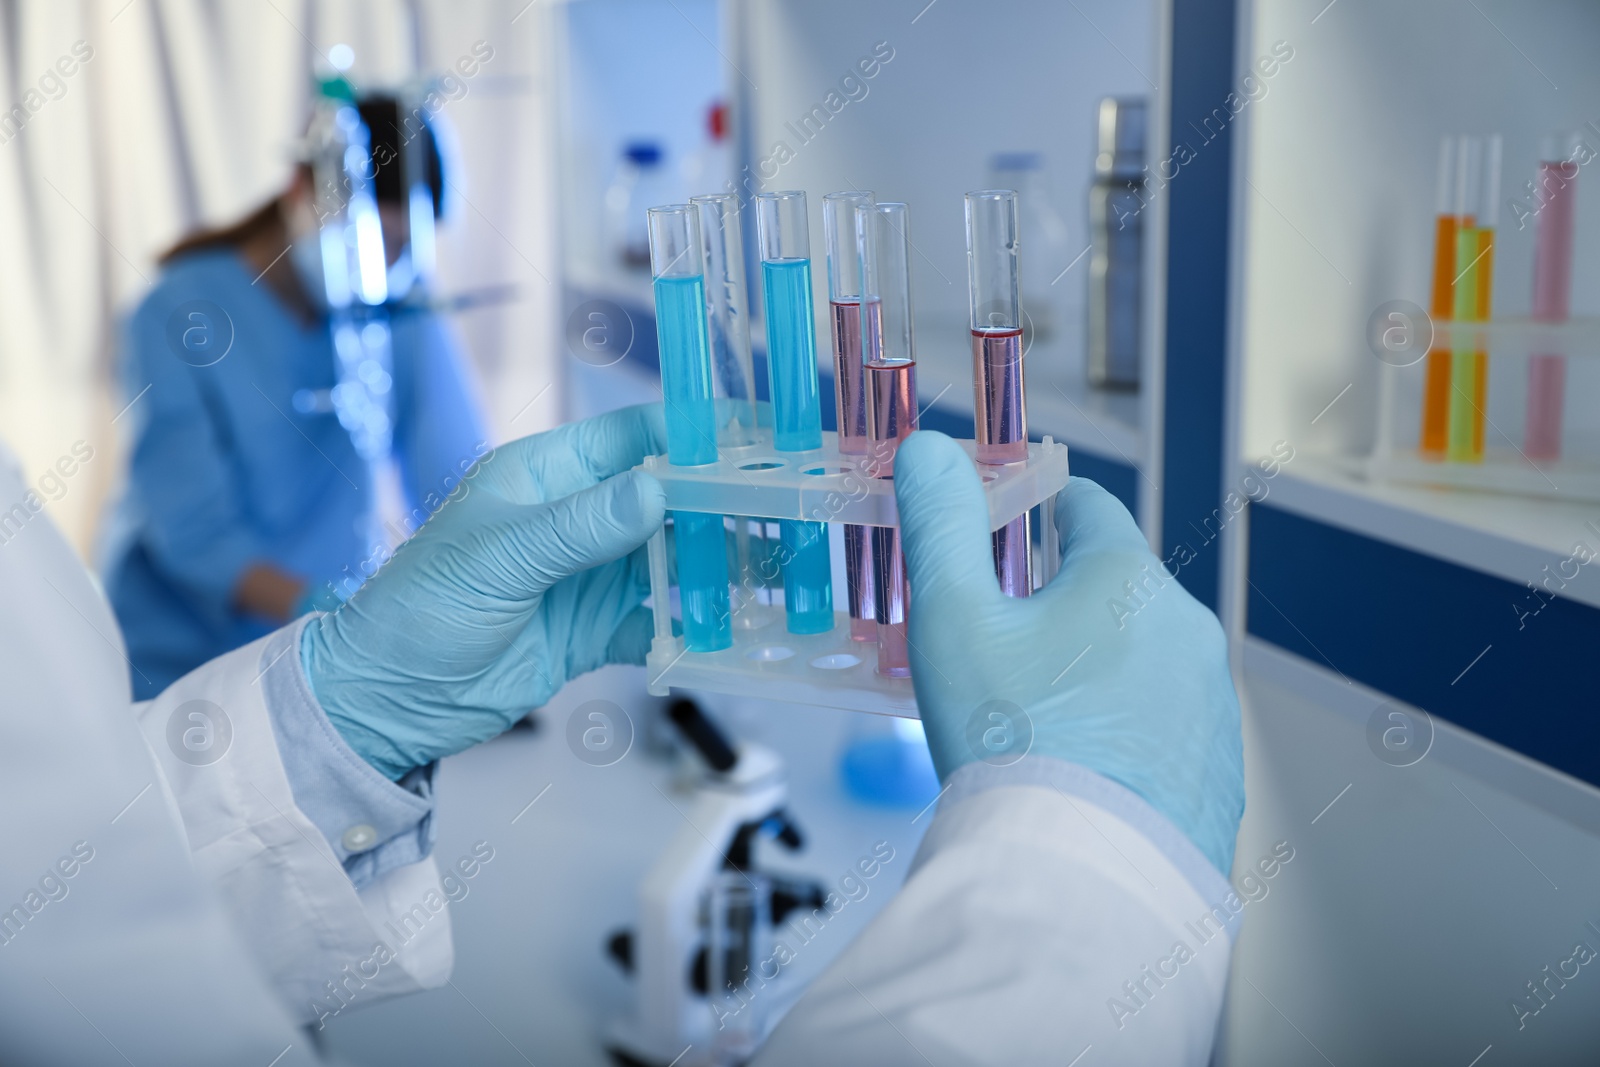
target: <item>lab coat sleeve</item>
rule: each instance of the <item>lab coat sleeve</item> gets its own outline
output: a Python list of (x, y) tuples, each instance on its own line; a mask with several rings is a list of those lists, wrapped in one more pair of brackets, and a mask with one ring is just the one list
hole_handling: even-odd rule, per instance
[(191, 605), (218, 627), (230, 620), (229, 605), (239, 575), (250, 561), (267, 555), (244, 515), (235, 479), (224, 457), (232, 450), (222, 441), (202, 392), (199, 377), (206, 372), (174, 357), (167, 346), (162, 300), (147, 300), (130, 320), (124, 337), (124, 374), (132, 436), (128, 473), (130, 495), (143, 509), (144, 544), (163, 571), (192, 595)]
[(176, 807), (162, 786), (157, 759), (130, 715), (124, 646), (112, 614), (72, 549), (53, 526), (42, 498), (26, 489), (5, 446), (0, 443), (0, 605), (0, 678), (6, 680), (0, 715), (0, 871), (0, 1063), (48, 1067), (125, 1067), (130, 1063), (185, 1067), (248, 1064), (301, 1067), (318, 1057), (280, 1008), (224, 908), (196, 875)]
[(1194, 845), (1135, 794), (1075, 764), (1030, 756), (1010, 768), (971, 763), (954, 773), (902, 890), (784, 1019), (756, 1063), (761, 1067), (815, 1063), (1065, 1065), (1092, 1048), (1084, 1063), (1201, 1066), (1208, 1063), (1242, 903)]
[(432, 781), (436, 763), (415, 770), (393, 783), (353, 750), (327, 717), (311, 689), (298, 652), (304, 627), (320, 616), (308, 615), (279, 631), (264, 647), (261, 684), (265, 689), (273, 733), (297, 807), (316, 825), (358, 890), (389, 871), (422, 861), (432, 852)]
[(412, 510), (407, 526), (414, 530), (436, 511), (477, 460), (489, 452), (488, 433), (457, 341), (446, 323), (430, 311), (405, 316), (396, 324), (396, 344), (405, 365), (397, 366), (399, 415), (396, 428), (396, 445), (404, 486)]
[[(321, 1024), (345, 1007), (444, 984), (453, 963), (450, 922), (437, 868), (431, 856), (373, 871), (365, 886), (358, 890), (344, 864), (351, 850), (335, 846), (299, 805), (274, 732), (275, 701), (283, 698), (280, 670), (298, 671), (298, 626), (291, 626), (201, 666), (135, 711), (176, 800), (197, 869), (216, 889), (279, 995), (301, 1021)], [(387, 814), (395, 821), (372, 827), (375, 840), (400, 841), (400, 854), (419, 847), (416, 819), (407, 824), (404, 802)], [(354, 784), (328, 790), (348, 811), (373, 783), (354, 776)], [(185, 729), (202, 731), (191, 736), (200, 756), (185, 741)]]

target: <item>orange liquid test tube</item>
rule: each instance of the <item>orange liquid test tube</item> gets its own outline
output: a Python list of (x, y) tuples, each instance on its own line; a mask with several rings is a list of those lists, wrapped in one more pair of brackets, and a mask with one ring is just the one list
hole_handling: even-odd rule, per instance
[[(1436, 222), (1430, 314), (1436, 322), (1450, 320), (1454, 314), (1454, 281), (1456, 274), (1457, 217), (1455, 179), (1459, 139), (1452, 134), (1441, 139), (1436, 196)], [(1452, 354), (1448, 349), (1431, 348), (1426, 358), (1422, 414), (1419, 446), (1424, 459), (1444, 460), (1448, 444)]]
[[(1443, 460), (1448, 440), (1450, 386), (1452, 353), (1447, 350), (1435, 348), (1429, 351), (1426, 358), (1420, 448), (1425, 458)], [(1437, 217), (1431, 304), (1429, 310), (1436, 322), (1452, 318), (1454, 303), (1455, 254), (1457, 221), (1454, 215), (1446, 213)]]

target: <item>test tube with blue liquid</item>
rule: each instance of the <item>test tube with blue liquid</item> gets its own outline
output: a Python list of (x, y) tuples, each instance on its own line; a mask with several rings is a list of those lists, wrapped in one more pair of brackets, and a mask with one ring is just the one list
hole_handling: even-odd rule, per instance
[[(767, 351), (775, 449), (779, 452), (801, 452), (821, 448), (821, 417), (811, 282), (808, 221), (805, 194), (799, 190), (757, 194), (757, 222), (767, 334)], [(780, 524), (782, 570), (788, 631), (798, 634), (828, 633), (833, 627), (831, 565), (826, 523), (786, 520)]]
[[(698, 207), (685, 204), (651, 208), (647, 211), (669, 463), (691, 467), (716, 461), (718, 425), (708, 330), (702, 235)], [(722, 515), (678, 511), (673, 513), (676, 554), (685, 643), (690, 651), (707, 652), (728, 648), (732, 644), (727, 552)]]
[[(914, 329), (909, 274), (909, 213), (905, 203), (859, 204), (856, 211), (862, 289), (861, 323), (870, 445), (869, 466), (874, 477), (891, 478), (898, 444), (917, 429)], [(899, 527), (872, 528), (873, 577), (878, 641), (877, 673), (902, 678), (910, 674), (907, 628), (910, 593)]]

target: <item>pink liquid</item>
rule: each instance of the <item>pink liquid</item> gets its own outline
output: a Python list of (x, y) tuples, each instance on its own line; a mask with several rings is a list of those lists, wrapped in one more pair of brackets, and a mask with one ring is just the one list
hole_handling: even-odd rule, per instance
[[(830, 303), (836, 390), (836, 409), (839, 449), (844, 455), (865, 455), (870, 451), (865, 373), (863, 368), (861, 306), (858, 302), (834, 302)], [(868, 527), (845, 524), (844, 537), (848, 603), (852, 640), (877, 641), (872, 570), (872, 542)]]
[[(1027, 460), (1027, 435), (1023, 377), (1022, 330), (972, 330), (977, 456), (979, 464), (998, 465)], [(1028, 515), (1024, 515), (991, 534), (997, 577), (1005, 594), (1022, 598), (1031, 594), (1032, 582)]]
[(992, 545), (997, 577), (1002, 591), (1008, 596), (1023, 597), (1031, 595), (1032, 585), (1030, 531), (1030, 517), (1026, 513), (992, 533)]
[[(1569, 317), (1573, 250), (1575, 191), (1578, 163), (1571, 161), (1542, 161), (1539, 165), (1536, 194), (1541, 204), (1536, 221), (1533, 297), (1533, 318), (1548, 322), (1563, 322)], [(1524, 452), (1533, 460), (1553, 460), (1560, 457), (1565, 373), (1564, 356), (1543, 354), (1530, 357)]]
[[(907, 627), (910, 594), (899, 528), (872, 528), (875, 604), (878, 644), (878, 674), (904, 677), (910, 674)], [(916, 430), (917, 414), (914, 361), (885, 362), (876, 361), (866, 364), (871, 452), (868, 462), (875, 477), (893, 477), (893, 460), (898, 444)]]
[(869, 442), (866, 386), (863, 365), (861, 307), (859, 303), (836, 303), (830, 305), (833, 322), (832, 336), (835, 365), (836, 395), (836, 410), (840, 449), (847, 454), (865, 454)]
[(972, 330), (977, 456), (979, 463), (1000, 464), (1025, 461), (1027, 457), (1027, 431), (1023, 380), (1022, 329), (1010, 330)]

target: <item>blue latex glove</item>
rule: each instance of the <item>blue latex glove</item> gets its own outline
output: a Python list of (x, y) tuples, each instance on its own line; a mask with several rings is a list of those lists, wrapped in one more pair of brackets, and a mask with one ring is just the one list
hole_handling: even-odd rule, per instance
[(609, 663), (643, 663), (652, 634), (650, 614), (641, 605), (649, 590), (643, 543), (663, 524), (664, 495), (655, 478), (629, 469), (666, 448), (661, 408), (656, 405), (626, 409), (508, 444), (480, 462), (438, 513), (338, 611), (313, 621), (302, 633), (302, 662), (315, 694), (336, 728), (358, 753), (390, 778), (498, 735), (551, 696), (570, 678)]
[(1076, 477), (1059, 497), (1055, 514), (1062, 552), (1061, 569), (1049, 586), (1024, 599), (1008, 598), (998, 589), (979, 478), (970, 459), (944, 435), (920, 431), (901, 445), (894, 466), (911, 594), (909, 625), (912, 675), (932, 754), (941, 779), (1007, 741), (1008, 727), (988, 713), (1018, 707), (1034, 732), (1030, 752), (1077, 763), (1131, 789), (1177, 826), (1226, 877), (1230, 867), (1244, 800), (1240, 709), (1229, 671), (1224, 635), (1215, 617), (1164, 571), (1126, 509), (1098, 484)]

